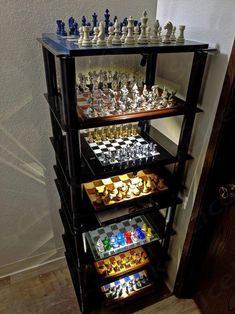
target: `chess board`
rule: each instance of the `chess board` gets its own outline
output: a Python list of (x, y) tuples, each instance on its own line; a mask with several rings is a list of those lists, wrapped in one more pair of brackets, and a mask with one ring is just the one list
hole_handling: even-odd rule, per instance
[[(163, 183), (163, 179), (161, 178), (150, 170), (146, 169), (137, 172), (137, 176), (132, 172), (125, 174), (108, 178), (106, 179), (98, 180), (87, 183), (84, 184), (84, 187), (90, 200), (93, 205), (95, 210), (100, 210), (106, 208), (106, 206), (115, 205), (120, 203), (126, 201), (156, 193), (159, 193), (168, 190), (167, 184)], [(150, 188), (148, 191), (144, 192), (140, 190), (138, 196), (132, 193), (129, 197), (126, 196), (119, 200), (115, 197), (112, 199), (105, 200), (100, 203), (97, 203), (97, 193), (102, 193), (105, 189), (112, 192), (115, 189), (120, 188), (124, 184), (128, 186), (129, 184), (134, 186), (135, 183), (138, 178), (142, 179), (144, 181), (149, 180), (155, 180), (156, 184), (156, 188), (152, 189)]]
[[(102, 159), (102, 153), (106, 153), (110, 151), (113, 152), (117, 151), (119, 149), (124, 148), (128, 145), (131, 147), (135, 146), (133, 145), (139, 146), (149, 144), (144, 138), (139, 135), (135, 135), (131, 136), (117, 139), (109, 140), (102, 141), (94, 143), (89, 143), (88, 138), (89, 137), (85, 137), (85, 139), (92, 150), (98, 159), (102, 166), (107, 165)], [(149, 154), (137, 154), (135, 159), (131, 159), (134, 160), (156, 156), (160, 154), (159, 152), (149, 152)], [(114, 161), (110, 161), (109, 164), (121, 163), (120, 162), (120, 161), (116, 159)], [(130, 161), (129, 160), (128, 156), (126, 159), (123, 159), (123, 162), (128, 161)]]
[(149, 264), (150, 261), (147, 254), (143, 248), (139, 247), (134, 249), (121, 253), (99, 261), (94, 263), (97, 271), (103, 278), (107, 278), (119, 276), (126, 274), (124, 273), (132, 272)]
[[(145, 216), (137, 216), (131, 219), (124, 220), (118, 223), (111, 224), (104, 227), (99, 228), (95, 230), (90, 231), (86, 233), (86, 239), (87, 239), (94, 257), (96, 261), (97, 260), (108, 258), (113, 255), (115, 255), (140, 246), (153, 241), (159, 240), (159, 236), (148, 221)], [(126, 231), (130, 231), (138, 227), (142, 228), (141, 227), (144, 223), (152, 229), (152, 236), (150, 240), (144, 239), (139, 239), (137, 243), (130, 243), (115, 249), (113, 247), (110, 251), (100, 252), (99, 251), (96, 245), (99, 239), (103, 240), (106, 238), (111, 238), (111, 236), (116, 236), (119, 231), (123, 233)]]
[(119, 301), (123, 300), (123, 299), (131, 297), (153, 286), (152, 282), (150, 280), (146, 271), (147, 270), (142, 270), (144, 271), (137, 272), (135, 273), (120, 279), (105, 285), (101, 287), (101, 289), (105, 296), (108, 302), (112, 302)]

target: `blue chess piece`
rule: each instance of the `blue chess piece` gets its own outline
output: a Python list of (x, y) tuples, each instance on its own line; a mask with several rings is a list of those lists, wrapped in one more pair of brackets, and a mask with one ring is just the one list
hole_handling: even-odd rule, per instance
[(86, 17), (84, 16), (82, 16), (82, 26), (86, 26)]
[(70, 17), (68, 21), (69, 31), (70, 29), (69, 34), (72, 35), (74, 34), (74, 23), (75, 21), (73, 17)]
[(127, 26), (128, 22), (128, 20), (126, 16), (123, 21), (123, 26)]
[(105, 20), (105, 33), (108, 34), (109, 20), (110, 16), (108, 8), (107, 10), (106, 8), (104, 16)]
[(141, 228), (139, 226), (138, 228), (137, 226), (136, 231), (140, 240), (141, 238), (142, 240), (145, 239), (145, 234)]
[(138, 20), (134, 20), (134, 27), (138, 25)]
[(67, 36), (67, 32), (65, 30), (65, 24), (63, 21), (61, 24), (61, 31), (60, 35), (63, 36)]
[(125, 240), (124, 235), (122, 232), (118, 232), (116, 238), (117, 238), (117, 242), (120, 246), (124, 246), (126, 244)]
[(76, 22), (74, 22), (74, 35), (78, 36), (79, 34), (78, 27), (78, 23)]
[(56, 20), (57, 27), (56, 34), (60, 35), (61, 33), (61, 26), (62, 20)]
[(96, 13), (95, 12), (92, 16), (93, 28), (98, 26), (98, 18), (97, 20), (98, 17)]

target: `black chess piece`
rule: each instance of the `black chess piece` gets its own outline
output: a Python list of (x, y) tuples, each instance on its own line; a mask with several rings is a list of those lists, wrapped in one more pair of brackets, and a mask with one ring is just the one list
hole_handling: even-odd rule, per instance
[(127, 285), (126, 288), (126, 294), (129, 295), (129, 289)]
[(123, 290), (121, 289), (118, 294), (118, 298), (120, 298), (122, 296)]

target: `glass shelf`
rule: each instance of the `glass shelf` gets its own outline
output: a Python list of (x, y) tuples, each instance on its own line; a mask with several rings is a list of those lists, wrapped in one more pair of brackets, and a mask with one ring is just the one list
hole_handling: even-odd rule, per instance
[[(149, 222), (145, 216), (136, 216), (136, 217), (116, 223), (108, 225), (104, 227), (93, 230), (86, 233), (86, 238), (88, 242), (92, 252), (93, 256), (96, 261), (102, 259), (107, 258), (113, 255), (115, 255), (140, 246), (159, 240), (160, 238)], [(112, 236), (116, 236), (119, 231), (123, 233), (127, 231), (131, 231), (136, 229), (137, 227), (141, 228), (143, 224), (146, 224), (148, 228), (151, 228), (152, 234), (151, 238), (138, 239), (137, 243), (124, 243), (126, 244), (117, 248), (112, 248), (109, 250), (104, 252), (100, 252), (97, 247), (97, 242), (100, 238), (101, 241), (107, 238), (111, 238)]]

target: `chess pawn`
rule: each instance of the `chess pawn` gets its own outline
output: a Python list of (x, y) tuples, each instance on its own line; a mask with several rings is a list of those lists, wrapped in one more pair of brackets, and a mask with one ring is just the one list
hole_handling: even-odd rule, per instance
[(134, 27), (134, 36), (135, 42), (137, 42), (139, 35), (139, 31), (140, 29), (138, 25)]
[(92, 46), (92, 42), (89, 35), (90, 29), (90, 27), (88, 26), (84, 26), (83, 29), (83, 34), (84, 32), (82, 43), (82, 47), (88, 47)]
[(127, 35), (128, 31), (126, 26), (123, 26), (122, 29), (122, 34), (121, 38), (120, 38), (122, 43), (126, 42), (125, 41), (125, 39)]
[(148, 41), (149, 44), (151, 41), (151, 27), (147, 27), (146, 30), (146, 34)]
[(108, 31), (109, 36), (108, 36), (107, 40), (107, 44), (112, 44), (112, 42), (114, 35), (114, 27), (113, 26), (109, 26)]
[(101, 21), (99, 24), (99, 33), (97, 37), (97, 46), (105, 46), (106, 44), (105, 35), (105, 31), (104, 22)]
[(141, 18), (141, 27), (140, 25), (141, 32), (139, 37), (138, 38), (138, 44), (148, 44), (148, 39), (146, 33), (147, 23), (148, 19), (147, 17), (147, 13), (148, 12), (144, 11), (143, 16)]
[(92, 44), (96, 44), (97, 42), (99, 32), (99, 28), (98, 27), (94, 27), (93, 32), (94, 32), (94, 36), (92, 40)]
[(162, 43), (167, 44), (168, 44), (172, 41), (171, 40), (170, 38), (172, 33), (173, 27), (172, 23), (169, 20), (165, 26), (164, 25), (164, 30), (166, 30), (166, 32), (163, 38)]
[(151, 42), (152, 44), (156, 44), (160, 43), (159, 32), (160, 24), (159, 26), (159, 22), (157, 19), (154, 24), (153, 30), (153, 34), (151, 38)]
[(179, 28), (180, 33), (176, 40), (177, 43), (184, 43), (184, 37), (185, 25), (180, 25)]
[(175, 25), (172, 30), (172, 33), (170, 37), (170, 41), (173, 43), (177, 42), (176, 41), (176, 36), (175, 35), (176, 29)]
[(114, 25), (114, 32), (115, 34), (112, 41), (112, 45), (121, 45), (122, 43), (120, 37), (120, 22), (119, 24), (117, 18)]
[(84, 32), (83, 27), (82, 25), (79, 29), (80, 36), (78, 40), (78, 44), (82, 44), (83, 40)]
[(128, 31), (127, 35), (125, 39), (125, 44), (127, 45), (131, 45), (135, 44), (134, 36), (133, 32), (134, 28), (134, 20), (131, 15), (128, 19), (128, 23), (127, 27)]

